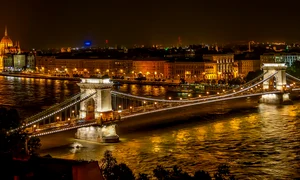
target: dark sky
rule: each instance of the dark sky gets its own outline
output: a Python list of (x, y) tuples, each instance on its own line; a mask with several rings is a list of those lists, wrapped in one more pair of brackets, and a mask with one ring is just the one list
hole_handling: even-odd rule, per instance
[(23, 48), (41, 48), (71, 46), (82, 46), (85, 40), (91, 40), (94, 45), (104, 45), (105, 39), (108, 39), (110, 45), (120, 44), (124, 45), (143, 44), (176, 44), (177, 38), (180, 35), (183, 44), (188, 44), (206, 42), (210, 43), (215, 42), (221, 43), (231, 41), (249, 40), (260, 41), (270, 41), (274, 40), (287, 41), (296, 41), (300, 40), (300, 12), (299, 7), (300, 3), (295, 0), (284, 1), (268, 0), (204, 0), (153, 0), (149, 1), (143, 0), (71, 0), (13, 0), (7, 1), (1, 0), (0, 23), (0, 31), (4, 31), (4, 26), (8, 25), (8, 32), (13, 41), (19, 40)]

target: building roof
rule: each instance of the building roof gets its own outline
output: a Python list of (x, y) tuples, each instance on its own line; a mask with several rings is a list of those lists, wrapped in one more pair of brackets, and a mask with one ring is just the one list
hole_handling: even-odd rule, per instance
[(4, 36), (1, 40), (0, 44), (4, 46), (10, 47), (13, 46), (13, 42), (12, 41), (8, 35), (6, 26), (5, 29), (5, 31)]

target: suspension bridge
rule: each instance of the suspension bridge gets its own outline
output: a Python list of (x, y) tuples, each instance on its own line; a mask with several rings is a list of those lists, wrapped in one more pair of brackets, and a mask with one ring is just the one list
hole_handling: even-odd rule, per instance
[(117, 124), (121, 122), (125, 124), (136, 117), (146, 118), (151, 115), (161, 116), (165, 112), (169, 111), (176, 112), (182, 112), (191, 108), (196, 110), (200, 105), (213, 104), (221, 102), (254, 97), (260, 97), (261, 102), (266, 103), (283, 103), (290, 100), (289, 95), (292, 91), (296, 91), (300, 90), (297, 86), (295, 82), (300, 82), (300, 79), (294, 77), (286, 73), (286, 65), (282, 63), (267, 63), (263, 65), (264, 73), (247, 83), (235, 88), (226, 91), (224, 90), (213, 95), (207, 94), (196, 97), (184, 99), (180, 98), (176, 99), (169, 98), (163, 99), (139, 96), (112, 90), (113, 83), (108, 79), (103, 79), (83, 78), (79, 85), (81, 92), (72, 97), (41, 112), (24, 120), (24, 124), (20, 128), (27, 129), (31, 134), (31, 136), (36, 136), (40, 137), (74, 129), (93, 126), (108, 126), (111, 124)]

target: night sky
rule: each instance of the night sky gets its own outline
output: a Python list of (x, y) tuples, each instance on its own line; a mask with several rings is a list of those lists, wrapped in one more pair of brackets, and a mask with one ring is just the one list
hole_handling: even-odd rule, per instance
[(13, 41), (19, 40), (23, 48), (43, 48), (69, 46), (73, 47), (78, 46), (82, 46), (85, 40), (91, 40), (94, 45), (103, 46), (107, 38), (110, 46), (117, 44), (124, 45), (143, 44), (147, 45), (154, 44), (176, 44), (178, 36), (181, 36), (182, 44), (198, 44), (202, 42), (211, 43), (220, 43), (236, 41), (246, 41), (250, 40), (259, 41), (300, 41), (300, 12), (299, 7), (300, 3), (295, 0), (284, 1), (256, 0), (204, 0), (185, 1), (181, 0), (153, 0), (149, 1), (143, 0), (115, 0), (111, 1), (93, 0), (52, 0), (47, 2), (40, 0), (14, 0), (6, 1), (2, 0), (0, 15), (0, 31), (4, 33), (4, 26), (8, 25), (8, 32)]

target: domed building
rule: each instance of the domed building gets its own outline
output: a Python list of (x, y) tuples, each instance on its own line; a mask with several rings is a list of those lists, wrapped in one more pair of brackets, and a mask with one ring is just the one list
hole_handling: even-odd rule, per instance
[(4, 48), (13, 47), (13, 42), (8, 35), (7, 31), (7, 27), (5, 27), (5, 31), (4, 36), (1, 40), (0, 43), (1, 49)]
[[(21, 50), (20, 45), (18, 41), (17, 41), (14, 46), (13, 42), (8, 35), (7, 28), (6, 26), (5, 28), (4, 37), (1, 39), (0, 44), (0, 71), (3, 71), (5, 68), (5, 59), (9, 58), (11, 56), (17, 55), (21, 53)], [(11, 65), (9, 66), (13, 66), (15, 65)]]

